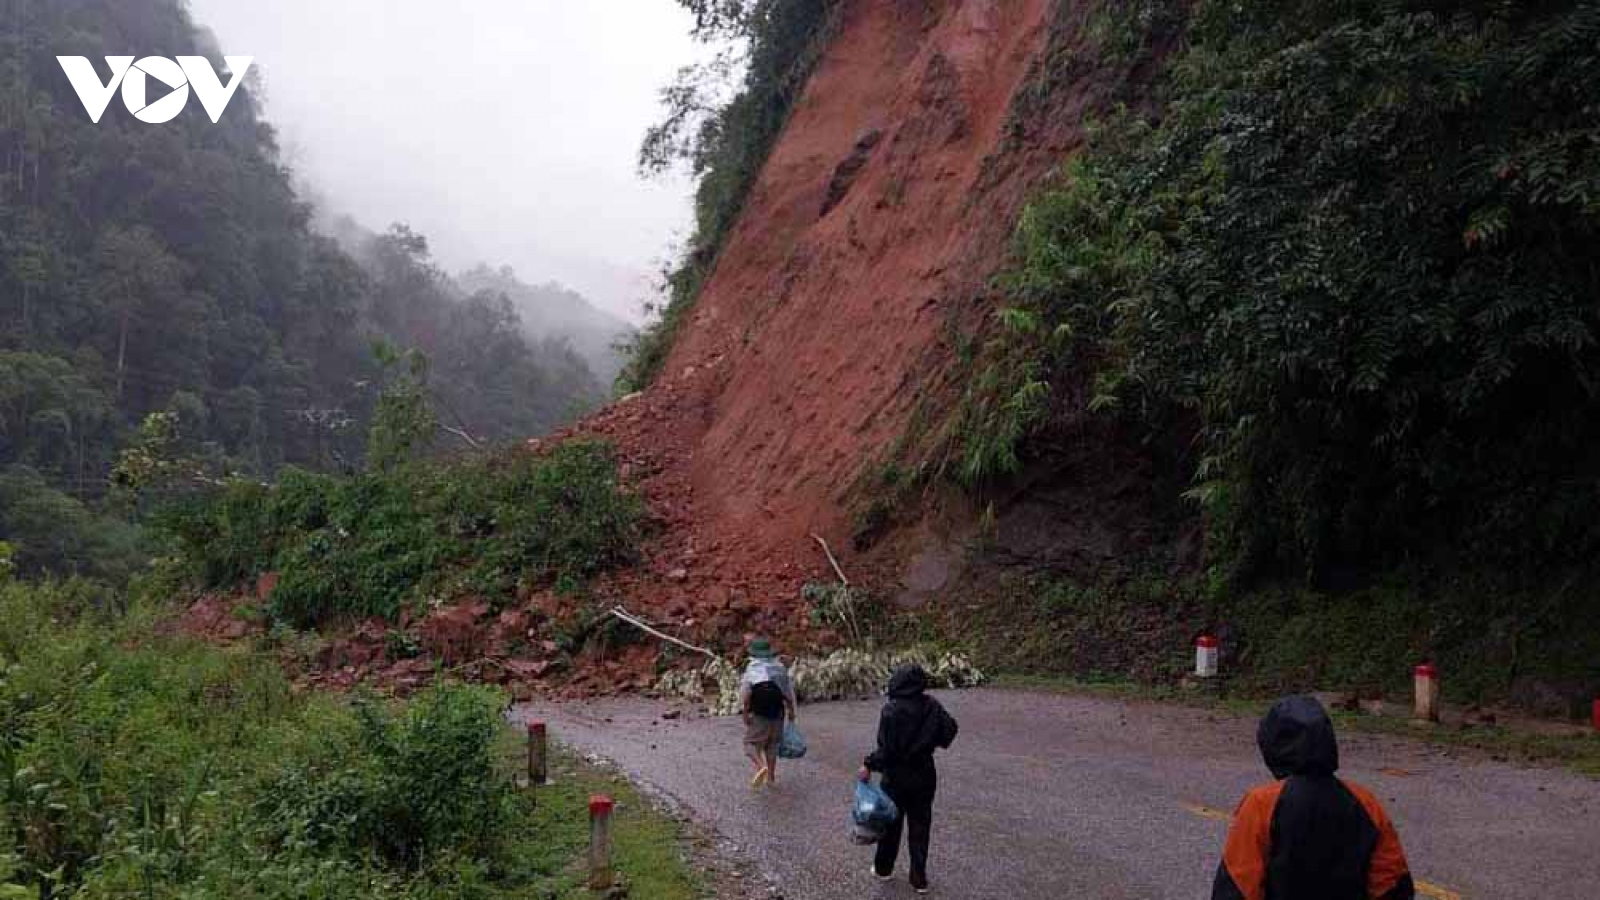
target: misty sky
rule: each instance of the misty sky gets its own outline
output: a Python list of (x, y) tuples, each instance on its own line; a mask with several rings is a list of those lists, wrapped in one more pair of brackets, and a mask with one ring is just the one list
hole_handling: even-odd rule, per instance
[(702, 52), (688, 37), (691, 19), (673, 0), (208, 0), (188, 0), (196, 23), (215, 32), (226, 54), (254, 56), (265, 80), (268, 119), (279, 129), (287, 160), (332, 210), (347, 212), (376, 230), (401, 220), (427, 235), (438, 260), (453, 271), (479, 261), (512, 265), (526, 282), (562, 281), (607, 309), (637, 320), (658, 262), (689, 228), (689, 186), (685, 180), (644, 181), (635, 174), (635, 153), (644, 131), (658, 116), (657, 91)]

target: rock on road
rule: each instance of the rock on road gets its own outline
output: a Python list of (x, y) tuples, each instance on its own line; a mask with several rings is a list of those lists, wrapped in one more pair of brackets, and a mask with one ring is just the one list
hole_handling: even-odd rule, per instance
[[(1092, 698), (993, 690), (939, 693), (963, 728), (953, 750), (942, 753), (930, 868), (936, 896), (966, 900), (1051, 900), (1079, 898), (1207, 898), (1232, 808), (1247, 787), (1269, 779), (1254, 745), (1254, 720), (1201, 710)], [(869, 850), (850, 844), (846, 829), (852, 778), (874, 736), (878, 702), (802, 706), (800, 723), (811, 748), (806, 759), (780, 765), (779, 786), (757, 792), (748, 787), (738, 721), (692, 715), (663, 720), (668, 705), (644, 700), (519, 705), (516, 717), (547, 719), (555, 740), (612, 762), (644, 786), (671, 799), (730, 841), (789, 900), (832, 900), (911, 897), (903, 853), (895, 881), (881, 884), (869, 874)], [(1600, 782), (1556, 769), (1531, 769), (1453, 756), (1416, 742), (1346, 732), (1340, 736), (1343, 776), (1367, 785), (1387, 804), (1426, 898), (1590, 900), (1600, 897)]]

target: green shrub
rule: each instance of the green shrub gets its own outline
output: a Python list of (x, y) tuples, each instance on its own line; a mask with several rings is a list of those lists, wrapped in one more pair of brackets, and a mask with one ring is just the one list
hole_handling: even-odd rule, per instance
[(118, 583), (125, 582), (146, 559), (142, 533), (136, 526), (88, 507), (82, 500), (53, 488), (42, 473), (21, 465), (0, 470), (0, 538), (11, 547), (9, 568), (22, 577), (57, 576), (87, 576)]
[(263, 790), (262, 818), (276, 829), (278, 843), (312, 847), (354, 858), (376, 858), (388, 867), (415, 871), (449, 851), (484, 858), (492, 856), (500, 831), (512, 811), (506, 802), (511, 787), (496, 764), (496, 747), (503, 726), (498, 713), (504, 701), (491, 690), (459, 687), (436, 687), (415, 698), (399, 715), (373, 699), (355, 705), (356, 725), (320, 736), (324, 751), (298, 759), (270, 779)]
[(235, 482), (215, 496), (173, 509), (159, 519), (195, 572), (208, 587), (230, 588), (246, 578), (273, 570), (281, 576), (271, 602), (274, 615), (298, 626), (314, 625), (333, 617), (396, 617), (405, 602), (473, 595), (501, 600), (526, 581), (571, 590), (601, 572), (632, 557), (643, 517), (642, 503), (619, 486), (612, 452), (601, 443), (569, 442), (542, 456), (523, 453), (437, 464), (420, 464), (341, 478), (288, 471), (275, 487)]
[(510, 781), (502, 697), (482, 687), (437, 686), (404, 705), (369, 698), (358, 702), (294, 692), (271, 656), (168, 637), (144, 615), (100, 616), (77, 585), (0, 584), (0, 847), (0, 897), (168, 898), (420, 898), (525, 896), (533, 874), (518, 864), (527, 844), (532, 811)]
[(1414, 570), (1399, 571), (1371, 586), (1339, 593), (1312, 590), (1295, 583), (1262, 586), (1246, 591), (1214, 590), (1202, 576), (1159, 578), (1136, 572), (1156, 569), (1148, 563), (1128, 573), (1091, 579), (1052, 574), (1002, 575), (986, 588), (994, 593), (988, 601), (974, 604), (967, 593), (942, 612), (949, 637), (972, 649), (976, 662), (987, 670), (1012, 675), (1173, 684), (1193, 670), (1193, 640), (1201, 631), (1222, 635), (1228, 684), (1248, 695), (1322, 690), (1355, 691), (1364, 696), (1405, 695), (1413, 665), (1431, 659), (1447, 672), (1446, 698), (1454, 703), (1506, 704), (1561, 718), (1582, 712), (1600, 685), (1600, 634), (1586, 624), (1593, 619), (1593, 600), (1574, 579), (1554, 589), (1508, 590), (1496, 580)]
[(1173, 448), (1189, 444), (1198, 422), (1198, 462), (1192, 494), (1210, 518), (1211, 555), (1243, 574), (1285, 572), (1320, 578), (1351, 564), (1377, 570), (1441, 552), (1528, 576), (1594, 559), (1600, 551), (1600, 411), (1596, 244), (1600, 229), (1600, 3), (1249, 2), (1196, 6), (1187, 45), (1155, 92), (1168, 99), (1156, 123), (1124, 112), (1103, 123), (1088, 152), (1024, 216), (1002, 337), (962, 408), (963, 473), (977, 481), (1019, 469), (1030, 437), (1084, 407), (1122, 416)]

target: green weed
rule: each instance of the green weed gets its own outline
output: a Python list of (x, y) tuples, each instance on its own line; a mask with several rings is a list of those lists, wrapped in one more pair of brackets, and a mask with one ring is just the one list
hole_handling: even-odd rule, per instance
[(179, 638), (142, 608), (127, 616), (103, 616), (87, 603), (82, 586), (0, 584), (0, 844), (0, 899), (31, 897), (300, 900), (582, 897), (576, 878), (587, 826), (586, 793), (604, 789), (624, 800), (617, 826), (617, 865), (642, 896), (672, 900), (696, 895), (678, 851), (678, 831), (622, 785), (569, 760), (557, 760), (558, 786), (540, 794), (538, 807), (512, 780), (522, 761), (521, 744), (501, 717), (506, 699), (490, 689), (441, 684), (406, 702), (369, 697), (350, 699), (292, 691), (274, 656), (245, 648), (221, 649)]
[(524, 585), (547, 585), (571, 591), (597, 574), (631, 558), (640, 535), (643, 504), (620, 487), (609, 447), (574, 441), (541, 456), (521, 453), (443, 463), (425, 463), (340, 478), (288, 470), (274, 487), (236, 481), (215, 496), (187, 503), (160, 516), (160, 525), (173, 536), (192, 571), (207, 586), (226, 589), (263, 572), (278, 572), (281, 578), (270, 602), (273, 615), (301, 628), (339, 617), (397, 617), (404, 603), (469, 595), (502, 600)]

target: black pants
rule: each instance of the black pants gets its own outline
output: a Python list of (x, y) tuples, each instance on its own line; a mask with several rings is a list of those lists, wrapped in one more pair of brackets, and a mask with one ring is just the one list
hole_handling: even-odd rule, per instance
[(899, 809), (901, 814), (878, 843), (873, 867), (877, 873), (887, 875), (893, 872), (899, 852), (902, 831), (906, 831), (910, 857), (910, 881), (914, 888), (928, 886), (927, 867), (932, 821), (932, 807), (937, 788), (937, 777), (933, 770), (907, 777), (896, 778), (893, 773), (887, 774), (882, 787)]

